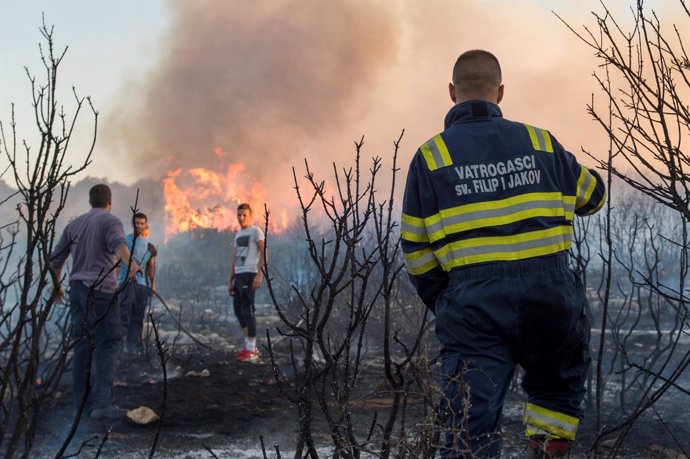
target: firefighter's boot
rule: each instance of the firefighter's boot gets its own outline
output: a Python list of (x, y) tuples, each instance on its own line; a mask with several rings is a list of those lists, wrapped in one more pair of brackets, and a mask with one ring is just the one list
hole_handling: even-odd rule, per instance
[(528, 453), (528, 459), (549, 459), (569, 457), (570, 442), (566, 439), (550, 438), (543, 436), (535, 436), (529, 438)]

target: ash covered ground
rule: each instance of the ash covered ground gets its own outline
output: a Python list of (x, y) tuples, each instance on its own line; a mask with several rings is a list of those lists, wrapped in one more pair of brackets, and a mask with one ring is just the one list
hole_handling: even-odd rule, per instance
[[(274, 446), (278, 445), (282, 457), (293, 457), (297, 428), (296, 410), (281, 394), (265, 349), (260, 364), (241, 363), (231, 358), (241, 341), (238, 326), (231, 317), (224, 314), (208, 321), (205, 328), (192, 335), (207, 346), (192, 345), (190, 339), (183, 334), (168, 332), (164, 334), (168, 346), (174, 345), (175, 351), (168, 362), (167, 401), (155, 457), (170, 458), (230, 458), (245, 459), (264, 458), (259, 437), (263, 437), (267, 458), (279, 457)], [(82, 421), (67, 454), (73, 457), (134, 458), (148, 457), (158, 428), (156, 423), (143, 427), (125, 419), (107, 424), (86, 419)], [(690, 436), (687, 420), (690, 413), (687, 397), (684, 402), (662, 401), (658, 409), (675, 409), (674, 417), (665, 421), (675, 436), (675, 440), (651, 412), (638, 421), (616, 457), (686, 459), (676, 441), (687, 450)], [(123, 359), (115, 391), (118, 402), (125, 409), (147, 406), (160, 414), (163, 397), (161, 361), (152, 353), (147, 357)], [(40, 427), (32, 457), (54, 457), (71, 423), (69, 385), (65, 383), (64, 389), (47, 410)], [(353, 411), (369, 424), (372, 415), (387, 410), (386, 396), (380, 390), (385, 380), (382, 367), (373, 358), (364, 371), (360, 392), (353, 403)], [(526, 450), (521, 421), (522, 393), (510, 391), (504, 411), (504, 458), (523, 458)], [(597, 455), (586, 455), (595, 433), (592, 414), (583, 423), (571, 458), (606, 457), (606, 447)], [(315, 417), (320, 456), (329, 458), (333, 451), (324, 420)], [(269, 305), (258, 309), (259, 324), (274, 328), (277, 324)], [(291, 384), (287, 352), (278, 352), (277, 357), (283, 368), (279, 376), (283, 384)], [(412, 413), (417, 407), (421, 418), (422, 402), (412, 400)], [(109, 430), (107, 442), (101, 441)]]

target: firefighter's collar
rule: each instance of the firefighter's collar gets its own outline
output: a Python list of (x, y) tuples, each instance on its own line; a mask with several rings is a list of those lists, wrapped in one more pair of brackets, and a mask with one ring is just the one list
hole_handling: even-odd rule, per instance
[(455, 105), (448, 113), (445, 118), (444, 124), (446, 129), (455, 123), (469, 121), (485, 119), (489, 119), (493, 117), (502, 117), (502, 113), (498, 105), (483, 100), (473, 99)]

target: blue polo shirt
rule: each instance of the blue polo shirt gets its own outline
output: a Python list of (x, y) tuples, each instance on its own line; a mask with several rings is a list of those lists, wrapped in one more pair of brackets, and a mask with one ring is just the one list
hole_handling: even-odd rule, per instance
[[(151, 257), (151, 253), (148, 249), (148, 238), (140, 236), (134, 240), (134, 235), (131, 233), (126, 236), (125, 241), (131, 253), (133, 258), (142, 269), (146, 270), (147, 264)], [(124, 263), (120, 263), (120, 270), (118, 280), (118, 284), (121, 285), (125, 282), (127, 271), (127, 265)], [(139, 271), (136, 275), (137, 284), (146, 285), (146, 280), (144, 272)]]

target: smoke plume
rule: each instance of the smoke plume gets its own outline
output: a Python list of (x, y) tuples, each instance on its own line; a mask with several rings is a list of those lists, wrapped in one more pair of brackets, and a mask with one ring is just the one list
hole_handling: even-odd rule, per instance
[(128, 88), (117, 111), (106, 119), (106, 142), (114, 146), (120, 160), (138, 176), (163, 177), (169, 170), (202, 167), (217, 171), (232, 163), (244, 163), (246, 173), (255, 178), (271, 193), (290, 194), (291, 166), (300, 164), (310, 146), (334, 133), (367, 106), (357, 102), (396, 55), (396, 20), (378, 6), (363, 2), (329, 2), (310, 0), (297, 2), (286, 1), (219, 2), (215, 1), (172, 2), (173, 22), (161, 56), (151, 57), (158, 62), (142, 84)]

